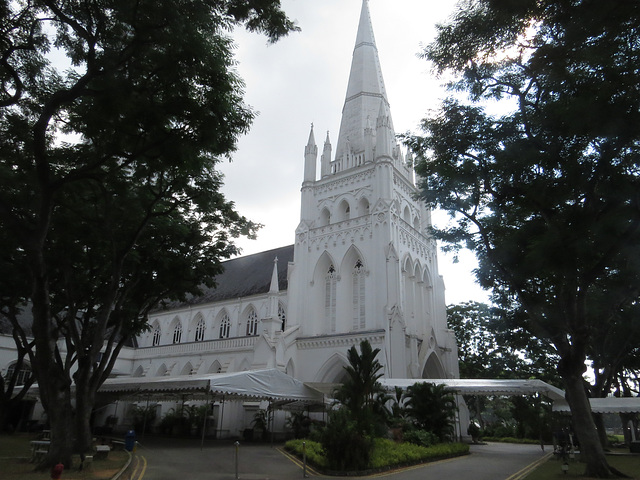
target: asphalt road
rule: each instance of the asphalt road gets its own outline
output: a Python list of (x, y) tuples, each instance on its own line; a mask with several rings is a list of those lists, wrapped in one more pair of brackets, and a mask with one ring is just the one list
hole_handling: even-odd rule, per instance
[[(202, 450), (199, 441), (177, 439), (142, 439), (137, 449), (134, 464), (123, 480), (236, 480), (236, 448), (232, 442), (205, 442)], [(458, 480), (518, 480), (529, 467), (547, 455), (539, 446), (490, 443), (483, 445), (471, 445), (471, 455), (389, 472), (380, 473), (369, 477), (384, 477), (394, 480), (414, 480), (435, 479)], [(243, 480), (298, 480), (303, 478), (303, 470), (299, 462), (289, 457), (277, 446), (249, 444), (240, 444), (237, 448), (238, 479)], [(320, 475), (309, 468), (308, 473), (310, 478), (352, 479), (355, 477), (329, 477)]]

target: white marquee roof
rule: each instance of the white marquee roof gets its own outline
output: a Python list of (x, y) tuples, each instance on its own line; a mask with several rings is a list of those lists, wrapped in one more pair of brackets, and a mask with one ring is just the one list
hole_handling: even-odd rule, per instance
[(384, 378), (379, 381), (385, 389), (392, 390), (397, 386), (404, 389), (416, 383), (424, 383), (442, 384), (459, 394), (468, 395), (530, 395), (535, 393), (539, 393), (546, 396), (554, 401), (564, 401), (564, 391), (545, 382), (535, 379), (528, 380), (496, 379), (406, 379)]
[[(595, 413), (640, 413), (640, 397), (608, 397), (604, 398), (590, 398), (591, 410)], [(554, 411), (570, 413), (569, 406), (565, 403), (554, 403), (553, 408)]]
[(174, 394), (209, 395), (217, 397), (234, 398), (275, 401), (281, 403), (292, 402), (315, 403), (323, 403), (323, 397), (322, 393), (306, 385), (281, 371), (273, 369), (240, 372), (198, 375), (188, 375), (146, 378), (142, 377), (110, 378), (106, 380), (97, 392), (102, 393), (118, 393), (130, 395), (151, 395)]

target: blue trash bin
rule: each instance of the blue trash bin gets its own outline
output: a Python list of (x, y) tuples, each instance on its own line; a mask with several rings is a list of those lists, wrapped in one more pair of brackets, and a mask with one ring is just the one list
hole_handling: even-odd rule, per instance
[(131, 452), (134, 450), (135, 446), (136, 439), (136, 435), (134, 430), (129, 430), (125, 435), (125, 450)]

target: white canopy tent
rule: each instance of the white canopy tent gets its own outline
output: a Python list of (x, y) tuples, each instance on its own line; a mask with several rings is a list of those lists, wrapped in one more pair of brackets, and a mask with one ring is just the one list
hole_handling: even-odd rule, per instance
[(443, 384), (448, 388), (458, 394), (463, 395), (483, 395), (487, 396), (500, 395), (530, 395), (538, 393), (547, 397), (555, 402), (560, 401), (564, 401), (564, 391), (545, 382), (535, 379), (526, 380), (496, 379), (406, 379), (384, 378), (379, 381), (386, 390), (393, 390), (396, 386), (405, 389), (416, 383), (422, 383)]
[[(140, 377), (108, 378), (99, 389), (97, 393), (121, 397), (149, 399), (163, 399), (179, 397), (208, 401), (218, 398), (222, 400), (223, 408), (225, 400), (268, 400), (272, 408), (281, 409), (311, 409), (324, 408), (324, 394), (306, 385), (283, 372), (276, 369), (266, 369), (240, 372), (197, 375), (186, 375), (148, 378)], [(203, 425), (202, 438), (203, 443), (205, 429)]]
[[(604, 398), (590, 398), (591, 409), (593, 413), (640, 413), (640, 397), (608, 397)], [(554, 402), (553, 410), (558, 412), (569, 413), (570, 411), (568, 404), (565, 402)]]
[(227, 399), (243, 399), (266, 400), (277, 403), (282, 406), (288, 403), (305, 404), (323, 404), (324, 400), (323, 394), (288, 375), (276, 369), (267, 369), (229, 373), (173, 376), (148, 378), (140, 377), (113, 378), (107, 379), (98, 391), (99, 393), (122, 394), (127, 396), (158, 397), (173, 395), (188, 395), (195, 398), (200, 397), (223, 397)]

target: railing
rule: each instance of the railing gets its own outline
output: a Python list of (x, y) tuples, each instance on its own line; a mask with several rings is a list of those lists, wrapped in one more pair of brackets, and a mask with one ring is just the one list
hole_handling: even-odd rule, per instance
[(191, 354), (201, 352), (216, 352), (237, 350), (252, 349), (257, 342), (258, 336), (248, 336), (244, 337), (238, 337), (198, 342), (181, 343), (151, 347), (143, 347), (136, 350), (138, 359), (151, 357), (180, 355)]

